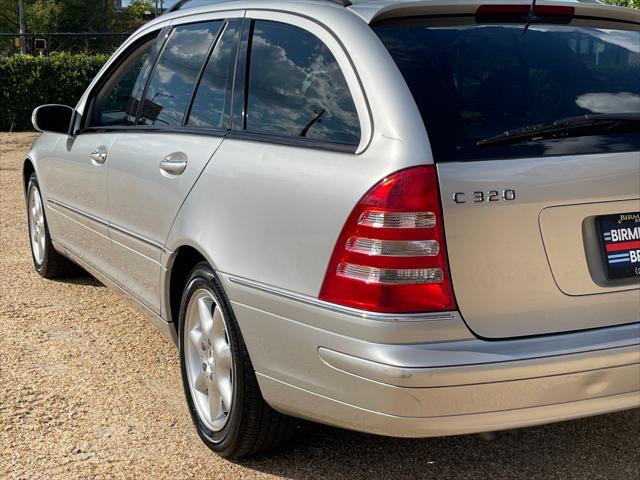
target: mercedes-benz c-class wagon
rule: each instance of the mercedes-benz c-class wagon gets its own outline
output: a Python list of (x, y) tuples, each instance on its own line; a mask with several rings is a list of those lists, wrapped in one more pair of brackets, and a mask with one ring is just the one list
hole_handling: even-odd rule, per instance
[(510, 429), (640, 407), (640, 15), (638, 11), (585, 2), (407, 1), (251, 0), (200, 2), (193, 0), (146, 24), (122, 45), (94, 79), (75, 107), (44, 105), (33, 111), (33, 126), (41, 132), (23, 164), (30, 242), (36, 270), (46, 278), (65, 276), (78, 264), (132, 300), (178, 346), (186, 403), (200, 438), (216, 453), (237, 458), (272, 448), (290, 435), (298, 418), (389, 436), (426, 437)]

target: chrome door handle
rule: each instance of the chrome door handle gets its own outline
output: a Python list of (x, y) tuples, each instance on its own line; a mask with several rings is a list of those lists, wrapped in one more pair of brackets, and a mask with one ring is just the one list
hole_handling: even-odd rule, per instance
[(98, 147), (93, 151), (91, 152), (90, 156), (93, 162), (97, 163), (98, 164), (104, 164), (107, 159), (108, 153), (106, 146), (103, 145)]
[(173, 152), (165, 157), (160, 163), (160, 169), (168, 174), (173, 175), (178, 175), (182, 174), (185, 170), (187, 165), (187, 155), (182, 152)]

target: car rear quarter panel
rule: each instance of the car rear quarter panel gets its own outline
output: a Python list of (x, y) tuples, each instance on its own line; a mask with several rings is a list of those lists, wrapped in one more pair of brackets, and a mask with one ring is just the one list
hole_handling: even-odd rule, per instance
[[(219, 271), (305, 295), (318, 296), (336, 240), (351, 210), (366, 191), (390, 173), (407, 167), (433, 163), (423, 123), (406, 84), (386, 49), (364, 21), (346, 9), (311, 6), (303, 20), (317, 22), (333, 40), (323, 38), (336, 57), (345, 58), (356, 74), (347, 76), (351, 92), (364, 92), (368, 111), (359, 113), (361, 122), (369, 122), (371, 137), (361, 144), (357, 154), (226, 138), (189, 195), (177, 217), (166, 245), (173, 252), (182, 245), (190, 245), (201, 251)], [(286, 22), (294, 23), (297, 16), (287, 14)], [(266, 9), (275, 3), (265, 2)]]

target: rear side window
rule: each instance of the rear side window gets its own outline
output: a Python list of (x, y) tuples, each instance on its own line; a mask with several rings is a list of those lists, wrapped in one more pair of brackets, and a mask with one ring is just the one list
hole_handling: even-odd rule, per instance
[(163, 126), (181, 126), (194, 86), (207, 55), (222, 26), (222, 20), (178, 26), (173, 30), (162, 51), (152, 74), (144, 97), (139, 124)]
[(538, 138), (533, 136), (516, 141), (485, 141), (508, 131), (555, 122), (572, 117), (581, 118), (606, 114), (632, 119), (640, 115), (640, 34), (638, 27), (608, 24), (603, 28), (596, 22), (582, 22), (581, 26), (542, 24), (480, 24), (472, 20), (415, 19), (381, 23), (373, 27), (390, 52), (407, 82), (422, 115), (436, 161), (448, 161), (626, 151), (640, 150), (639, 122), (604, 123)]
[(246, 129), (251, 132), (270, 134), (281, 136), (300, 137), (331, 142), (356, 145), (360, 138), (360, 128), (355, 106), (345, 79), (335, 58), (326, 46), (314, 35), (300, 28), (277, 22), (259, 20), (254, 23), (250, 49), (246, 117)]
[(239, 23), (236, 19), (227, 23), (209, 59), (199, 84), (187, 123), (189, 126), (219, 129), (226, 129), (229, 125), (231, 95), (236, 55), (237, 38), (239, 33)]

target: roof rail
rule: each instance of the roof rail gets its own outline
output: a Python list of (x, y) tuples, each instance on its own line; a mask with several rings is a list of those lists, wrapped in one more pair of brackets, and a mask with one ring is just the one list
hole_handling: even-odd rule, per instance
[(165, 11), (165, 13), (170, 13), (179, 9), (180, 9), (181, 6), (190, 1), (191, 0), (179, 0), (179, 1)]
[[(193, 0), (180, 0), (174, 4), (174, 5), (167, 9), (165, 13), (173, 12), (180, 9), (184, 5)], [(352, 2), (349, 0), (324, 0), (326, 1), (340, 5), (344, 7), (348, 7), (352, 5)], [(211, 3), (213, 4), (217, 3), (221, 3), (230, 0), (210, 0), (205, 3)], [(206, 2), (199, 2), (202, 3)]]

